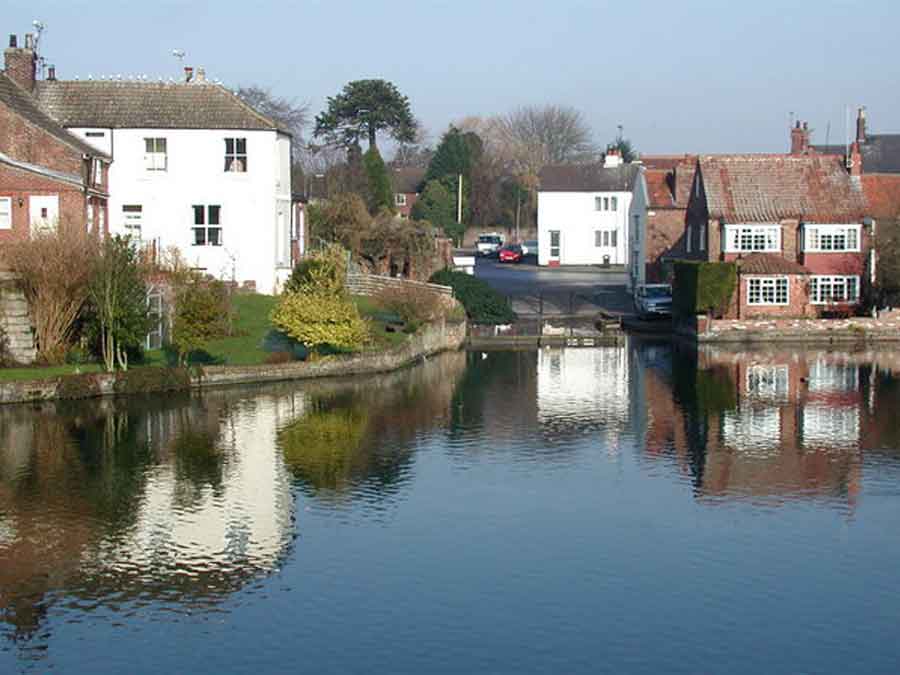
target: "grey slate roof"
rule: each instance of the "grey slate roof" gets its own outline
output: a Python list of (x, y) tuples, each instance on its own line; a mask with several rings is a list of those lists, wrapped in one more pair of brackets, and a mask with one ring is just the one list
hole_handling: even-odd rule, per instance
[(640, 170), (639, 165), (633, 164), (623, 164), (617, 167), (605, 168), (602, 163), (586, 164), (554, 165), (548, 166), (541, 170), (539, 191), (544, 192), (628, 192), (633, 190)]
[(0, 70), (0, 104), (4, 105), (33, 125), (41, 129), (81, 153), (97, 157), (109, 158), (105, 154), (88, 144), (69, 132), (40, 108), (34, 98), (14, 82), (4, 73)]
[(215, 83), (173, 83), (130, 81), (44, 81), (36, 83), (35, 94), (40, 107), (65, 127), (204, 129), (277, 130), (288, 133), (269, 118), (258, 112), (232, 92)]
[[(862, 157), (863, 173), (900, 173), (900, 134), (868, 134), (865, 141), (861, 145), (860, 150)], [(844, 157), (847, 151), (846, 145), (816, 145), (812, 146), (816, 151), (825, 154), (834, 154)]]

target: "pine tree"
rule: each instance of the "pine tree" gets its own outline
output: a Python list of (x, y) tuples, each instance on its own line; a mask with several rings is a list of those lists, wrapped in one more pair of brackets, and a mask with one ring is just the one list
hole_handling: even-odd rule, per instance
[(372, 145), (363, 156), (363, 163), (367, 179), (367, 187), (366, 200), (370, 213), (374, 215), (384, 209), (393, 212), (393, 192), (390, 177), (384, 162), (377, 148)]

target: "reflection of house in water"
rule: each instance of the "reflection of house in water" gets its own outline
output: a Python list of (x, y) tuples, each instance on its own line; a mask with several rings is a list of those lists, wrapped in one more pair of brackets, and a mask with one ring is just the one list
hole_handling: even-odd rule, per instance
[(629, 366), (628, 351), (623, 344), (593, 348), (545, 349), (538, 351), (537, 382), (537, 409), (539, 422), (546, 431), (557, 433), (581, 432), (592, 429), (605, 430), (617, 437), (625, 427), (629, 418)]

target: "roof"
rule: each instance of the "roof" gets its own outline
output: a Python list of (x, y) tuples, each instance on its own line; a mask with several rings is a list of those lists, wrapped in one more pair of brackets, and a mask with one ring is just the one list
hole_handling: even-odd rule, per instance
[(176, 83), (129, 81), (80, 81), (44, 80), (36, 83), (35, 94), (40, 107), (65, 127), (132, 128), (212, 129), (277, 130), (288, 133), (269, 118), (258, 112), (232, 92), (215, 83)]
[(900, 218), (900, 174), (864, 174), (862, 176), (862, 184), (869, 207), (868, 214), (878, 220), (894, 220)]
[[(900, 134), (868, 134), (864, 142), (860, 144), (860, 151), (862, 158), (863, 173), (892, 173), (900, 174)], [(846, 156), (848, 149), (846, 145), (815, 145), (811, 146), (817, 153), (838, 155), (842, 157)]]
[(860, 183), (852, 180), (838, 157), (817, 154), (805, 155), (772, 154), (768, 155), (721, 155), (700, 157), (699, 162), (710, 217), (732, 222), (776, 222), (786, 219), (799, 219), (820, 222), (857, 222), (864, 216), (867, 209)]
[(647, 185), (649, 204), (650, 208), (671, 208), (675, 207), (675, 200), (671, 189), (670, 182), (671, 173), (667, 170), (654, 169), (645, 171), (645, 177)]
[(657, 209), (671, 208), (686, 209), (688, 204), (697, 164), (697, 157), (689, 155), (681, 156), (652, 156), (646, 157), (644, 162), (646, 180), (648, 189), (649, 207)]
[(551, 165), (541, 170), (539, 191), (544, 192), (629, 192), (633, 190), (641, 165), (629, 163), (623, 164), (617, 167), (605, 167), (600, 163), (585, 164)]
[(0, 70), (0, 104), (4, 105), (33, 125), (41, 129), (63, 143), (80, 153), (107, 158), (108, 156), (69, 132), (40, 108), (34, 98), (18, 85), (4, 73)]
[(738, 261), (739, 270), (741, 274), (776, 275), (808, 275), (812, 272), (799, 263), (773, 254), (755, 253), (746, 256)]
[(394, 168), (391, 173), (392, 181), (394, 192), (399, 193), (413, 194), (419, 192), (419, 188), (424, 180), (426, 172), (426, 168), (414, 167), (402, 167), (400, 168)]

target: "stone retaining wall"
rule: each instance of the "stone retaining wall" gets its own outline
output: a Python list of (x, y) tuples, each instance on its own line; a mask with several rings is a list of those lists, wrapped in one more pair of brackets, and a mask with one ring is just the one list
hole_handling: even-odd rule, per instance
[(36, 352), (28, 304), (23, 292), (20, 287), (16, 276), (11, 272), (4, 270), (0, 270), (0, 339), (5, 339), (5, 347), (9, 357), (17, 363), (28, 364), (33, 363), (36, 357)]
[(877, 318), (857, 317), (842, 319), (775, 319), (712, 320), (703, 315), (680, 321), (676, 327), (676, 333), (694, 338), (699, 342), (805, 342), (814, 343), (876, 341), (900, 341), (900, 309), (889, 312), (882, 312)]
[(391, 277), (358, 273), (347, 273), (346, 286), (349, 293), (356, 295), (370, 296), (377, 295), (386, 288), (396, 288), (409, 287), (425, 289), (443, 295), (452, 296), (452, 288), (448, 286), (410, 280), (397, 277)]
[(424, 327), (403, 346), (390, 351), (374, 354), (362, 354), (311, 362), (298, 362), (274, 365), (246, 366), (210, 366), (189, 375), (186, 370), (148, 367), (131, 369), (127, 373), (71, 375), (52, 379), (0, 383), (0, 403), (18, 403), (48, 400), (85, 398), (117, 394), (146, 393), (230, 385), (381, 373), (396, 370), (438, 353), (461, 348), (466, 340), (466, 324), (442, 322)]

